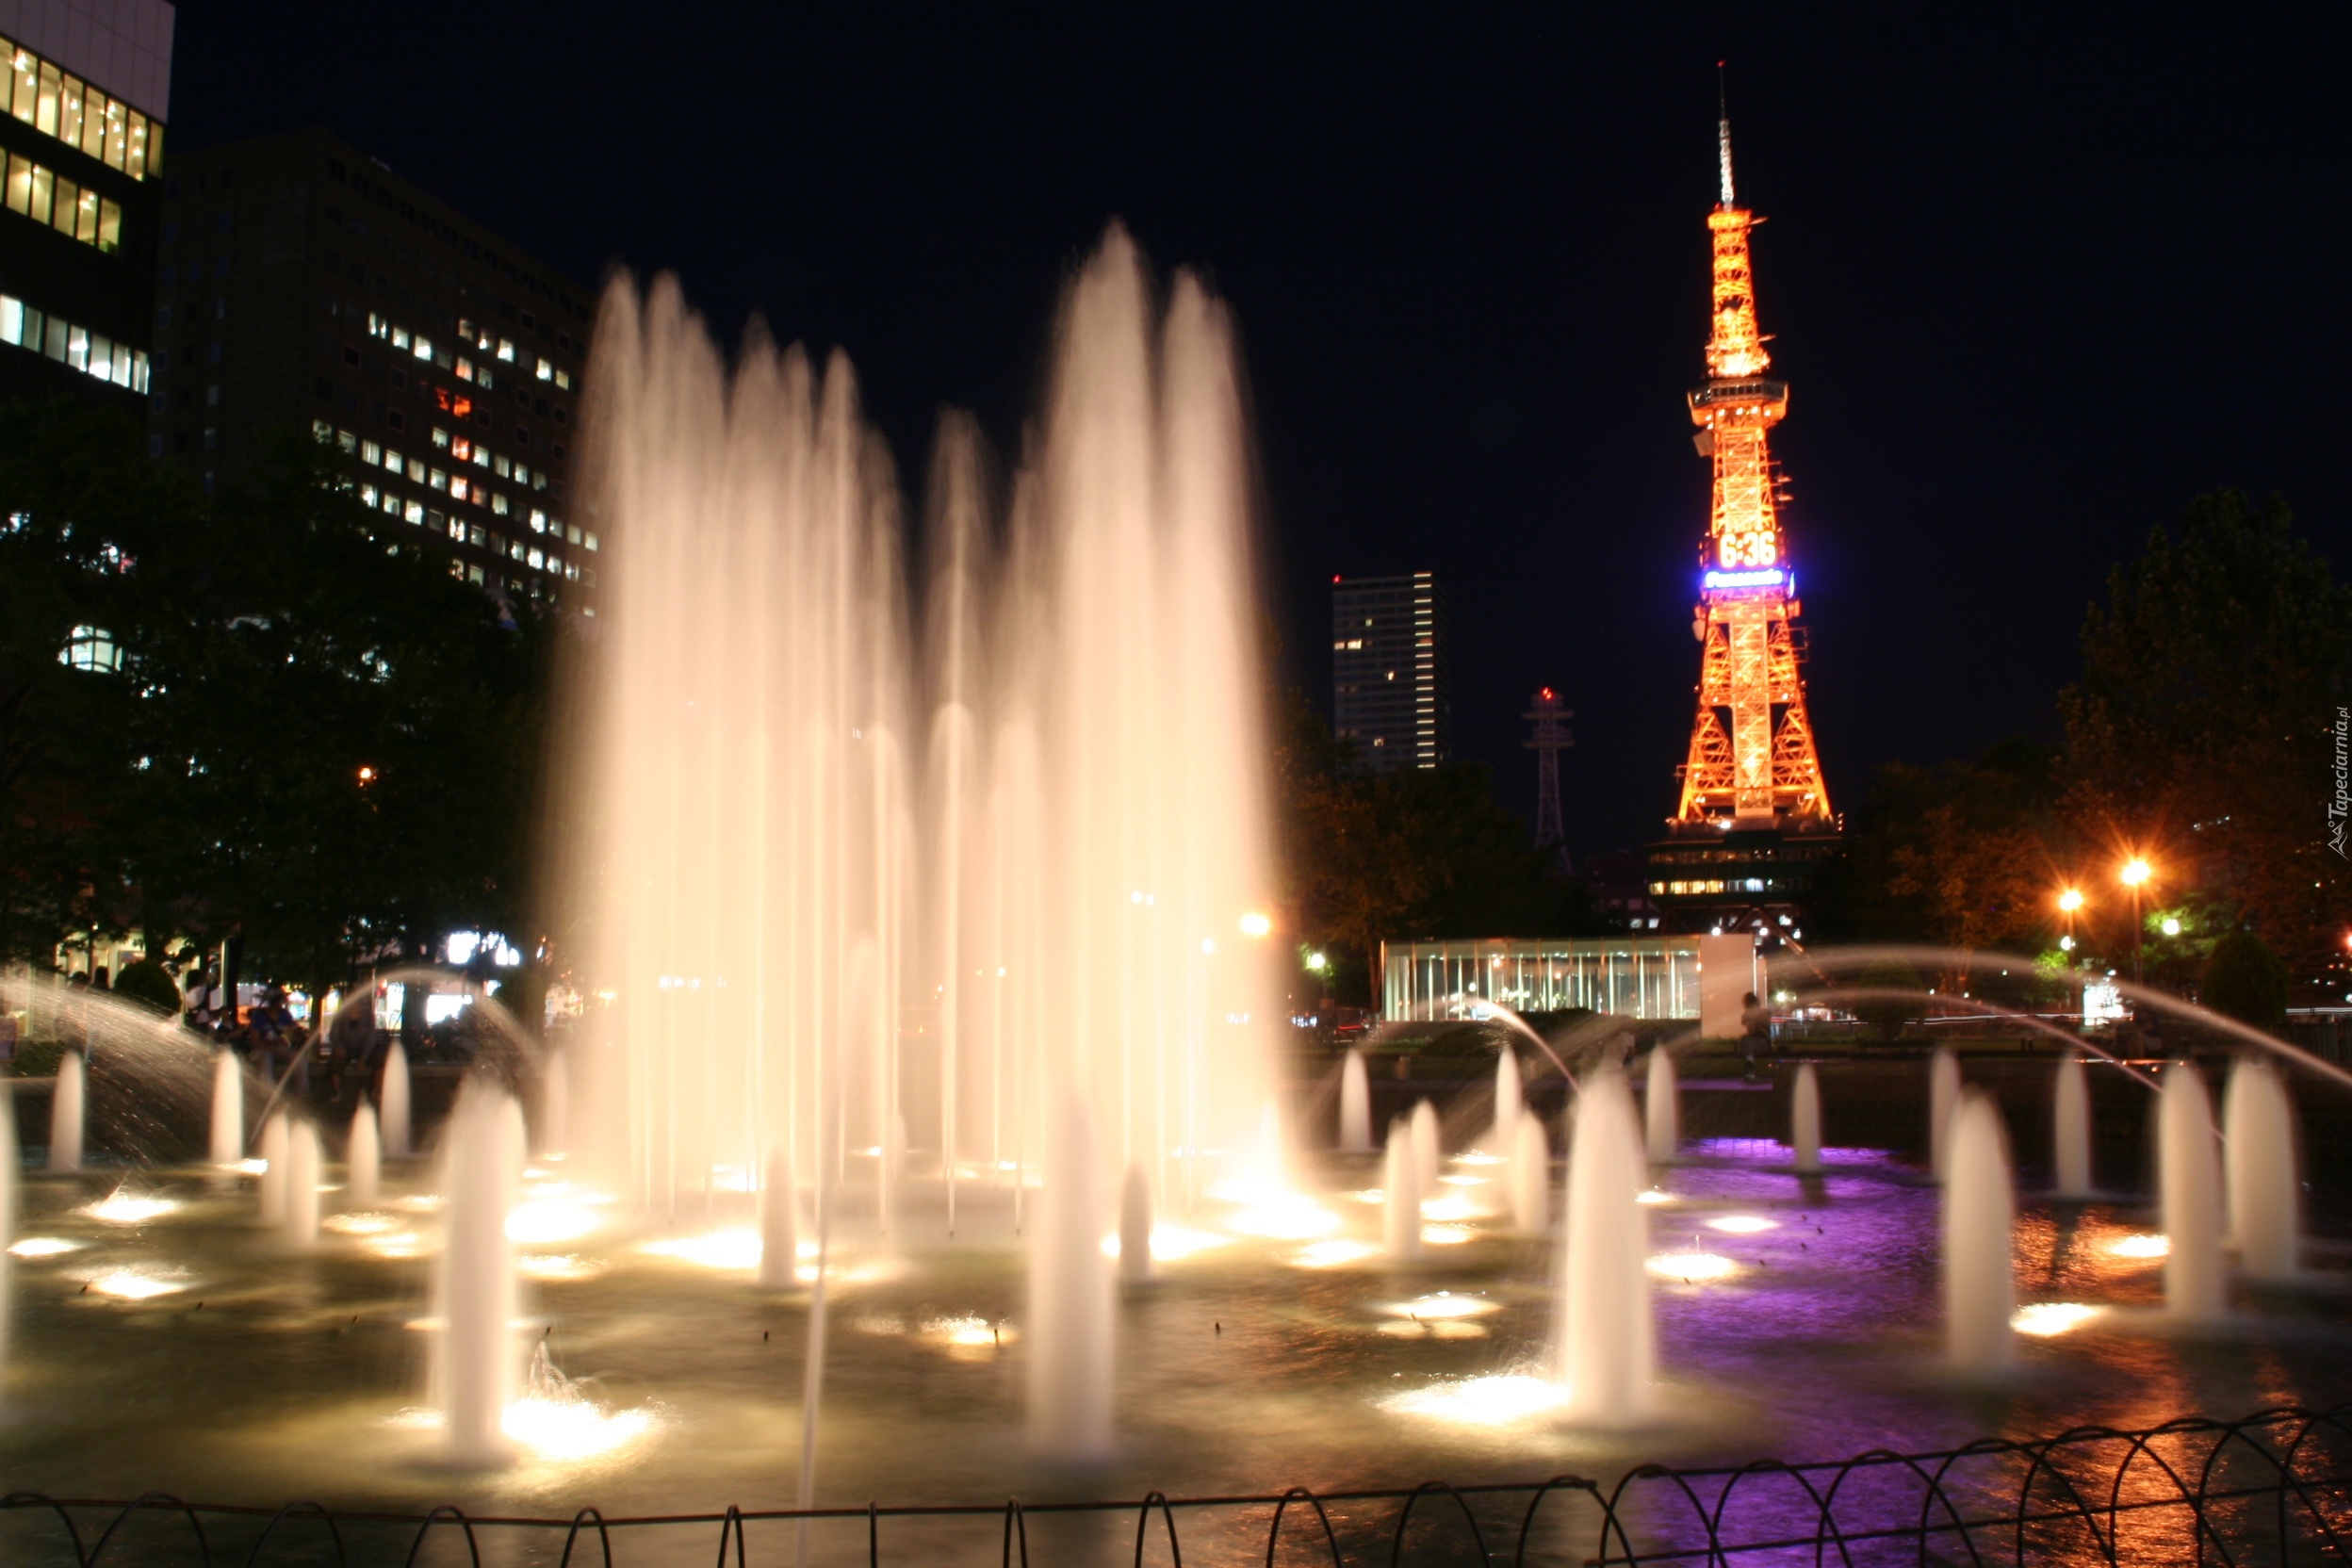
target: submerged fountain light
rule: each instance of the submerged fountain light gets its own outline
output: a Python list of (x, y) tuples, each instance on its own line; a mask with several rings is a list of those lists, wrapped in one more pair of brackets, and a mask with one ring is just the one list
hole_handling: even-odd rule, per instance
[(2096, 1305), (2069, 1302), (2041, 1302), (2023, 1305), (2011, 1317), (2011, 1326), (2016, 1331), (2039, 1337), (2050, 1337), (2066, 1333), (2103, 1315), (2106, 1309)]
[(518, 1272), (524, 1277), (534, 1281), (559, 1282), (574, 1282), (595, 1278), (605, 1272), (607, 1266), (599, 1261), (572, 1254), (524, 1254), (517, 1259)]
[(1565, 1385), (1525, 1374), (1500, 1374), (1439, 1382), (1389, 1396), (1379, 1402), (1381, 1410), (1469, 1425), (1491, 1426), (1507, 1425), (1549, 1413), (1565, 1403), (1570, 1394)]
[[(1152, 1229), (1150, 1249), (1153, 1261), (1173, 1261), (1231, 1244), (1232, 1237), (1214, 1233), (1177, 1226), (1160, 1225)], [(1119, 1235), (1105, 1235), (1102, 1245), (1103, 1255), (1116, 1260), (1121, 1252)]]
[(45, 1236), (28, 1236), (17, 1240), (6, 1250), (11, 1256), (27, 1259), (40, 1259), (53, 1257), (83, 1249), (88, 1243), (68, 1238)]
[(169, 1277), (139, 1269), (122, 1268), (98, 1275), (88, 1282), (89, 1289), (95, 1294), (126, 1300), (141, 1300), (187, 1290), (189, 1282), (183, 1278)]
[(181, 1205), (175, 1200), (153, 1197), (134, 1195), (123, 1189), (118, 1189), (106, 1199), (87, 1206), (81, 1212), (94, 1218), (112, 1224), (139, 1224), (176, 1210)]
[(671, 1259), (715, 1270), (753, 1270), (759, 1266), (761, 1250), (759, 1233), (747, 1227), (712, 1232), (698, 1235), (659, 1239), (639, 1244), (637, 1250), (648, 1255)]
[(1348, 1238), (1335, 1238), (1314, 1243), (1287, 1255), (1284, 1260), (1296, 1266), (1317, 1268), (1339, 1267), (1360, 1262), (1379, 1254), (1381, 1249), (1370, 1243)]
[(1455, 1320), (1484, 1315), (1499, 1310), (1499, 1304), (1484, 1297), (1442, 1291), (1403, 1301), (1385, 1303), (1381, 1310), (1391, 1315), (1423, 1321)]
[(1235, 1233), (1273, 1240), (1305, 1241), (1326, 1236), (1342, 1228), (1340, 1217), (1303, 1195), (1287, 1193), (1270, 1196), (1237, 1211), (1226, 1219), (1226, 1226)]
[(1675, 1201), (1674, 1196), (1659, 1189), (1650, 1187), (1636, 1195), (1636, 1201), (1647, 1205), (1658, 1205), (1668, 1204)]
[(1760, 1216), (1743, 1215), (1715, 1217), (1706, 1221), (1707, 1226), (1718, 1232), (1734, 1234), (1753, 1234), (1778, 1229), (1778, 1222)]
[(541, 1197), (523, 1201), (511, 1211), (505, 1222), (505, 1233), (509, 1240), (523, 1245), (559, 1244), (578, 1240), (593, 1233), (602, 1224), (602, 1217), (591, 1204), (565, 1198)]
[(2153, 1260), (2165, 1258), (2170, 1250), (2170, 1241), (2166, 1235), (2159, 1233), (2132, 1233), (2113, 1238), (2105, 1243), (2105, 1250), (2111, 1256), (2133, 1260)]
[(1424, 1245), (1441, 1246), (1461, 1245), (1476, 1239), (1477, 1232), (1470, 1226), (1453, 1223), (1425, 1224), (1420, 1234)]
[(1701, 1252), (1656, 1254), (1647, 1259), (1645, 1266), (1649, 1274), (1661, 1281), (1694, 1284), (1719, 1282), (1731, 1278), (1740, 1272), (1739, 1266), (1731, 1259), (1719, 1255)]
[(532, 1458), (545, 1462), (575, 1462), (610, 1457), (650, 1436), (661, 1425), (653, 1413), (642, 1408), (608, 1413), (586, 1399), (562, 1399), (532, 1396), (511, 1402), (502, 1413), (501, 1431)]
[(386, 1235), (402, 1230), (405, 1223), (394, 1215), (374, 1211), (360, 1211), (329, 1216), (321, 1220), (321, 1228), (341, 1234), (363, 1237)]

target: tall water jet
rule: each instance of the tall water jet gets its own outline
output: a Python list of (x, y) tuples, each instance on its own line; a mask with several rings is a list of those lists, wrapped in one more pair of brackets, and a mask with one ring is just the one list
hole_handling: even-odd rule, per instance
[(1648, 1057), (1644, 1108), (1647, 1158), (1653, 1164), (1666, 1164), (1676, 1157), (1679, 1146), (1678, 1079), (1670, 1054), (1662, 1045), (1654, 1047)]
[(570, 1059), (567, 1050), (549, 1049), (542, 1059), (539, 1099), (539, 1114), (536, 1143), (542, 1156), (561, 1156), (569, 1150)]
[(320, 1203), (321, 1150), (317, 1128), (308, 1119), (293, 1119), (286, 1133), (286, 1153), (284, 1197), (283, 1234), (286, 1245), (304, 1250), (316, 1245), (319, 1224)]
[(257, 1217), (264, 1225), (282, 1226), (286, 1220), (288, 1189), (289, 1138), (285, 1112), (271, 1114), (263, 1124), (258, 1140), (258, 1157), (263, 1164), (257, 1186)]
[(2249, 1279), (2271, 1283), (2290, 1282), (2299, 1275), (2299, 1192), (2295, 1116), (2284, 1082), (2268, 1055), (2246, 1051), (2233, 1062), (2224, 1106), (2225, 1155), (2230, 1235), (2238, 1253), (2241, 1271)]
[(384, 1063), (379, 1098), (380, 1131), (384, 1154), (395, 1158), (408, 1158), (413, 1152), (410, 1069), (404, 1049), (397, 1037), (390, 1041)]
[(2223, 1265), (2221, 1172), (2215, 1150), (2210, 1096), (2202, 1075), (2190, 1059), (2175, 1059), (2164, 1070), (2159, 1114), (2159, 1181), (2162, 1218), (2168, 1244), (2164, 1270), (2166, 1309), (2175, 1317), (2193, 1324), (2216, 1321), (2226, 1314)]
[(1555, 1375), (1567, 1385), (1567, 1413), (1582, 1423), (1612, 1425), (1637, 1421), (1651, 1413), (1655, 1401), (1656, 1331), (1647, 1267), (1647, 1214), (1638, 1199), (1648, 1180), (1643, 1135), (1624, 1073), (1612, 1066), (1588, 1077), (1577, 1098), (1570, 1155), (1552, 1358)]
[(1821, 1111), (1818, 1076), (1813, 1062), (1800, 1062), (1792, 1087), (1790, 1110), (1795, 1169), (1800, 1173), (1812, 1174), (1821, 1171)]
[(1949, 1047), (1937, 1047), (1931, 1056), (1929, 1077), (1930, 1168), (1936, 1180), (1944, 1180), (1949, 1152), (1950, 1122), (1960, 1103), (1963, 1083), (1957, 1056)]
[(1414, 1184), (1419, 1196), (1426, 1199), (1436, 1191), (1443, 1169), (1443, 1159), (1440, 1124), (1433, 1103), (1425, 1098), (1413, 1105), (1409, 1125), (1411, 1152), (1413, 1159)]
[(455, 1464), (484, 1467), (505, 1463), (513, 1452), (502, 1429), (504, 1413), (518, 1390), (523, 1360), (513, 1324), (519, 1307), (515, 1257), (505, 1230), (525, 1150), (519, 1106), (487, 1081), (478, 1078), (465, 1084), (449, 1117), (441, 1172), (445, 1237), (436, 1281), (441, 1327), (433, 1389), (444, 1415), (445, 1456)]
[[(1278, 968), (1266, 911), (1273, 890), (1250, 541), (1251, 480), (1231, 320), (1192, 277), (1178, 274), (1161, 302), (1125, 234), (1116, 231), (1070, 283), (1057, 327), (1050, 394), (998, 530), (993, 484), (970, 419), (942, 423), (920, 604), (907, 580), (897, 487), (844, 360), (818, 368), (755, 337), (730, 368), (666, 278), (640, 296), (625, 279), (609, 289), (599, 322), (578, 504), (600, 516), (609, 588), (595, 647), (580, 647), (553, 782), (572, 791), (593, 851), (569, 858), (582, 973), (593, 978), (573, 1084), (576, 1151), (657, 1214), (782, 1146), (804, 1184), (814, 1173), (820, 1105), (839, 1096), (849, 1148), (888, 1145), (895, 1111), (954, 1184), (973, 1150), (996, 1171), (1036, 1169), (1054, 1117), (1049, 1085), (1086, 1096), (1109, 1181), (1139, 1160), (1165, 1207), (1184, 1208), (1220, 1177), (1211, 1162), (1253, 1163), (1253, 1119), (1277, 1087)], [(878, 1028), (829, 1080), (825, 1057), (850, 1001), (849, 951), (870, 940)], [(935, 1027), (901, 1027), (901, 1006), (918, 995)]]
[(1066, 1091), (1056, 1108), (1053, 1145), (1030, 1239), (1029, 1268), (1030, 1351), (1027, 1414), (1029, 1446), (1040, 1457), (1059, 1462), (1084, 1462), (1106, 1457), (1111, 1447), (1114, 1282), (1102, 1248), (1104, 1230), (1097, 1145), (1085, 1099)]
[(208, 1155), (211, 1164), (221, 1167), (234, 1166), (244, 1158), (245, 1135), (242, 1066), (235, 1052), (225, 1047), (215, 1050), (210, 1116)]
[(2093, 1196), (2091, 1162), (2091, 1117), (2085, 1066), (2082, 1059), (2069, 1051), (2060, 1055), (2052, 1085), (2053, 1166), (2056, 1197), (2068, 1200), (2084, 1200)]
[(1152, 1205), (1148, 1175), (1140, 1164), (1133, 1164), (1128, 1168), (1122, 1187), (1119, 1229), (1119, 1278), (1122, 1283), (1136, 1284), (1148, 1282), (1152, 1277)]
[(761, 1247), (758, 1282), (762, 1288), (773, 1290), (791, 1289), (798, 1283), (797, 1194), (789, 1152), (781, 1148), (771, 1150), (765, 1163), (760, 1197), (759, 1217)]
[(364, 1098), (355, 1109), (350, 1126), (347, 1147), (347, 1176), (345, 1200), (351, 1208), (369, 1208), (379, 1200), (381, 1185), (381, 1143), (375, 1110)]
[(1987, 1373), (2004, 1368), (2011, 1360), (2015, 1306), (2013, 1250), (2014, 1202), (2004, 1128), (1996, 1103), (1982, 1091), (1970, 1091), (1954, 1113), (1942, 1202), (1948, 1352), (1953, 1364), (1964, 1372)]
[(1383, 1171), (1383, 1249), (1391, 1261), (1409, 1262), (1421, 1256), (1422, 1238), (1420, 1163), (1415, 1152), (1413, 1122), (1401, 1117), (1392, 1119), (1386, 1143)]
[(1339, 1149), (1347, 1153), (1370, 1153), (1374, 1149), (1371, 1104), (1365, 1064), (1361, 1051), (1351, 1046), (1345, 1054), (1342, 1066), (1339, 1098)]
[(56, 1071), (52, 1101), (47, 1168), (54, 1172), (77, 1172), (82, 1167), (85, 1123), (85, 1077), (83, 1057), (78, 1051), (68, 1049), (60, 1054)]
[(1522, 1110), (1511, 1158), (1511, 1215), (1513, 1229), (1524, 1234), (1542, 1234), (1549, 1228), (1551, 1157), (1548, 1136), (1542, 1117), (1531, 1111)]
[(12, 1256), (8, 1250), (14, 1240), (15, 1216), (21, 1163), (13, 1096), (0, 1103), (0, 1390), (4, 1390), (9, 1343)]
[(1516, 1137), (1524, 1098), (1522, 1074), (1515, 1050), (1506, 1042), (1498, 1057), (1495, 1075), (1494, 1115), (1488, 1140), (1488, 1152), (1498, 1156), (1509, 1156)]

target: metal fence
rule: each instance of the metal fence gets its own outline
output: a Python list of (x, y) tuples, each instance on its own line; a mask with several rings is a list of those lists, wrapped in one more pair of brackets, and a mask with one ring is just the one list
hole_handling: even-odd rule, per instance
[(982, 1565), (1037, 1568), (1231, 1564), (1325, 1568), (1587, 1564), (2279, 1564), (2345, 1560), (2352, 1514), (2352, 1405), (2328, 1410), (2270, 1409), (2233, 1422), (2187, 1417), (2138, 1431), (2087, 1427), (2034, 1441), (1984, 1440), (1936, 1453), (1869, 1452), (1842, 1462), (1691, 1468), (1641, 1465), (1608, 1482), (1568, 1475), (1536, 1482), (1229, 1496), (988, 1505), (883, 1506), (607, 1518), (591, 1507), (569, 1518), (473, 1516), (448, 1505), (422, 1514), (335, 1509), (302, 1501), (279, 1510), (193, 1504), (157, 1493), (123, 1503), (16, 1493), (0, 1501), (0, 1560), (24, 1565), (326, 1563), (629, 1565), (706, 1560), (715, 1544), (719, 1568), (760, 1563)]

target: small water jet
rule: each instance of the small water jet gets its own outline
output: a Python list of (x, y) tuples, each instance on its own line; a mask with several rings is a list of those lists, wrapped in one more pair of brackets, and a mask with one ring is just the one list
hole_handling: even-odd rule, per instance
[(380, 1131), (384, 1153), (390, 1158), (407, 1158), (413, 1153), (410, 1071), (406, 1052), (397, 1037), (390, 1042), (384, 1062), (379, 1098)]
[(1081, 1097), (1070, 1092), (1057, 1108), (1050, 1162), (1036, 1207), (1029, 1256), (1029, 1312), (1028, 1441), (1033, 1453), (1058, 1463), (1084, 1463), (1105, 1458), (1111, 1448), (1114, 1284), (1102, 1245), (1104, 1231), (1097, 1147), (1088, 1106)]
[(2016, 1309), (2013, 1264), (2014, 1199), (2004, 1129), (1998, 1107), (1987, 1094), (1967, 1092), (1953, 1114), (1942, 1203), (1947, 1346), (1952, 1363), (1962, 1371), (1992, 1373), (2009, 1365), (2013, 1345), (2012, 1319)]
[(1821, 1114), (1819, 1082), (1813, 1062), (1800, 1062), (1791, 1091), (1791, 1142), (1794, 1152), (1794, 1168), (1802, 1174), (1815, 1174), (1821, 1170)]
[(286, 1130), (286, 1155), (283, 1202), (284, 1209), (283, 1234), (287, 1246), (304, 1250), (317, 1245), (320, 1210), (321, 1149), (316, 1125), (306, 1119), (295, 1119)]
[(2215, 1149), (2210, 1096), (2202, 1075), (2189, 1059), (2175, 1059), (2164, 1070), (2159, 1113), (2159, 1181), (2163, 1227), (2168, 1243), (2164, 1263), (2166, 1311), (2181, 1321), (2199, 1324), (2219, 1320), (2226, 1313), (2222, 1248), (2221, 1173)]
[(797, 1285), (797, 1195), (789, 1151), (779, 1148), (768, 1152), (760, 1196), (760, 1258), (757, 1281), (763, 1289), (788, 1290)]
[(2299, 1184), (2296, 1169), (2295, 1118), (2286, 1087), (2274, 1064), (2265, 1056), (2244, 1051), (2235, 1058), (2225, 1095), (2224, 1122), (2229, 1229), (2242, 1272), (2250, 1279), (2273, 1284), (2291, 1282), (2299, 1276)]
[(1339, 1147), (1344, 1153), (1370, 1153), (1374, 1149), (1371, 1105), (1365, 1064), (1361, 1051), (1350, 1047), (1343, 1059), (1339, 1097)]
[(12, 1268), (16, 1205), (21, 1166), (13, 1095), (0, 1104), (0, 1390), (4, 1390), (9, 1348), (11, 1284), (9, 1275)]
[(214, 1050), (213, 1083), (210, 1111), (208, 1155), (211, 1164), (226, 1168), (243, 1160), (245, 1140), (243, 1080), (242, 1065), (233, 1050), (224, 1047)]
[(1391, 1261), (1407, 1262), (1419, 1258), (1421, 1250), (1421, 1186), (1412, 1120), (1402, 1117), (1392, 1119), (1385, 1150), (1383, 1175), (1383, 1250)]
[(1949, 1150), (1951, 1119), (1959, 1106), (1964, 1083), (1956, 1054), (1948, 1047), (1938, 1047), (1932, 1054), (1929, 1071), (1929, 1099), (1930, 1168), (1936, 1181), (1945, 1179)]
[(1679, 1150), (1678, 1078), (1670, 1054), (1661, 1044), (1649, 1053), (1643, 1109), (1647, 1156), (1651, 1164), (1666, 1164), (1675, 1159)]
[(1644, 1144), (1625, 1074), (1611, 1065), (1588, 1078), (1576, 1102), (1563, 1221), (1565, 1232), (1558, 1286), (1552, 1359), (1555, 1375), (1567, 1385), (1570, 1418), (1589, 1424), (1623, 1425), (1650, 1415), (1655, 1404), (1656, 1328), (1648, 1272), (1648, 1217), (1637, 1199), (1648, 1181)]
[(374, 1108), (363, 1099), (353, 1113), (348, 1135), (346, 1205), (358, 1210), (372, 1206), (379, 1199), (381, 1187), (381, 1143)]
[(1425, 1200), (1436, 1190), (1443, 1168), (1443, 1152), (1439, 1118), (1432, 1102), (1426, 1098), (1416, 1102), (1411, 1114), (1410, 1128), (1410, 1148), (1413, 1155), (1416, 1192)]
[(289, 1140), (285, 1113), (273, 1113), (264, 1123), (258, 1140), (258, 1159), (263, 1163), (257, 1184), (257, 1217), (265, 1226), (282, 1226), (286, 1220), (288, 1185)]
[(562, 1155), (569, 1150), (570, 1066), (568, 1051), (552, 1048), (546, 1053), (541, 1067), (537, 1147), (542, 1155)]
[(82, 1167), (85, 1128), (85, 1065), (80, 1052), (69, 1048), (60, 1054), (56, 1071), (51, 1108), (51, 1119), (46, 1166), (51, 1172), (75, 1172)]
[(1542, 1118), (1533, 1111), (1522, 1110), (1511, 1156), (1510, 1180), (1511, 1228), (1524, 1234), (1541, 1234), (1548, 1230), (1550, 1216), (1551, 1154), (1548, 1136)]
[(2053, 1166), (2056, 1197), (2068, 1200), (2086, 1200), (2093, 1196), (2091, 1159), (2091, 1118), (2085, 1065), (2080, 1057), (2067, 1051), (2060, 1055), (2052, 1085)]
[(1516, 1137), (1524, 1098), (1522, 1075), (1515, 1049), (1506, 1041), (1498, 1056), (1495, 1077), (1494, 1113), (1488, 1142), (1491, 1152), (1507, 1157)]
[(1140, 1164), (1131, 1164), (1126, 1173), (1121, 1193), (1119, 1233), (1119, 1280), (1125, 1284), (1148, 1283), (1152, 1275), (1152, 1203), (1149, 1178)]
[(471, 1468), (505, 1464), (514, 1451), (503, 1429), (506, 1408), (514, 1398), (523, 1368), (513, 1325), (520, 1303), (514, 1252), (506, 1227), (525, 1151), (520, 1113), (514, 1100), (480, 1077), (464, 1085), (449, 1118), (440, 1180), (445, 1217), (445, 1242), (435, 1279), (441, 1326), (432, 1382), (444, 1417), (445, 1455), (450, 1462)]

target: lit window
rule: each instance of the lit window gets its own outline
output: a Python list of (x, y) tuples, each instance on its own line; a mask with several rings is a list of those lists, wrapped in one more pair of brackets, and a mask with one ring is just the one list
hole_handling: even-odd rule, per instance
[(462, 462), (469, 460), (473, 450), (473, 444), (468, 438), (459, 437), (450, 444), (453, 459)]
[(77, 625), (72, 629), (68, 642), (58, 656), (60, 663), (78, 670), (95, 673), (119, 673), (122, 667), (122, 654), (110, 632), (103, 629), (86, 625)]
[(449, 493), (454, 500), (463, 500), (467, 498), (468, 491), (468, 482), (462, 478), (454, 478), (449, 482)]
[(501, 516), (507, 515), (509, 511), (508, 498), (501, 494), (494, 494), (491, 500), (491, 509), (494, 514)]
[[(478, 548), (486, 545), (486, 531), (478, 524), (465, 531), (471, 545)], [(453, 519), (452, 524), (452, 534), (461, 531)]]
[(474, 381), (474, 369), (470, 361), (462, 356), (455, 361), (454, 373), (459, 379), (470, 382)]
[(593, 531), (584, 535), (584, 547), (592, 552), (599, 549), (598, 537)]
[(359, 449), (359, 456), (364, 464), (373, 465), (379, 463), (382, 457), (382, 449), (379, 444), (373, 441), (361, 441)]
[(493, 462), (494, 471), (500, 477), (508, 477), (511, 472), (511, 466), (508, 459), (503, 456), (497, 456)]
[(581, 541), (581, 531), (577, 525), (569, 527), (566, 531), (568, 542), (574, 545), (579, 545)]
[(448, 449), (450, 445), (450, 436), (449, 431), (443, 428), (435, 427), (431, 430), (432, 444), (438, 449)]
[(424, 482), (427, 472), (427, 467), (423, 461), (418, 459), (408, 459), (406, 466), (407, 477), (414, 482)]
[(536, 376), (538, 380), (547, 381), (553, 379), (554, 368), (550, 362), (544, 358), (539, 358), (536, 362)]
[(547, 529), (547, 516), (544, 511), (533, 509), (530, 515), (530, 524), (534, 532), (545, 532)]
[(482, 585), (484, 581), (484, 570), (479, 564), (467, 566), (466, 575), (467, 580), (471, 584)]
[(579, 580), (580, 570), (577, 563), (566, 563), (564, 566), (564, 574), (569, 580)]
[[(452, 518), (446, 520), (447, 531), (451, 538), (457, 542), (464, 543), (466, 536), (466, 528), (462, 520)], [(442, 514), (436, 510), (429, 514), (430, 523), (437, 531), (443, 527), (445, 520)]]
[(515, 357), (514, 345), (510, 339), (500, 338), (498, 343), (497, 357), (501, 362), (513, 362)]
[(428, 482), (431, 488), (437, 490), (447, 490), (449, 486), (448, 475), (438, 467), (429, 470)]
[(422, 336), (415, 338), (413, 351), (416, 358), (429, 360), (433, 357), (433, 348), (430, 340)]
[(413, 524), (421, 524), (424, 520), (425, 510), (421, 502), (412, 500), (405, 503), (404, 514), (405, 520)]
[(394, 348), (405, 350), (410, 346), (410, 336), (405, 329), (395, 326), (390, 329), (390, 340)]
[(534, 547), (528, 551), (527, 564), (534, 569), (541, 568), (544, 564), (542, 551)]
[(400, 510), (399, 498), (387, 490), (382, 497), (382, 506), (384, 511), (397, 516)]
[(347, 454), (356, 450), (356, 437), (353, 433), (339, 430), (335, 433), (338, 449)]
[(335, 430), (329, 422), (322, 420), (314, 420), (313, 427), (314, 439), (323, 441), (331, 438)]
[(569, 390), (571, 386), (571, 377), (565, 369), (558, 368), (555, 373), (554, 380), (559, 388), (565, 390)]
[(472, 448), (472, 460), (477, 466), (490, 466), (491, 459), (487, 449), (477, 444)]

